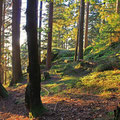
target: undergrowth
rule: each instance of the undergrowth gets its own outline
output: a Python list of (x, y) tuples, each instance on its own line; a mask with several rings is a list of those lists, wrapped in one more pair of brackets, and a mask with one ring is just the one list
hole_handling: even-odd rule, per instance
[[(49, 94), (56, 95), (64, 95), (71, 94), (71, 92), (71, 91), (75, 91), (72, 93), (73, 95), (77, 95), (80, 93), (87, 93), (97, 95), (101, 95), (105, 97), (109, 97), (113, 94), (115, 93), (119, 93), (120, 91), (119, 87), (120, 83), (119, 79), (120, 77), (120, 69), (119, 71), (120, 65), (119, 58), (120, 53), (119, 49), (120, 43), (112, 43), (112, 44), (103, 49), (100, 45), (100, 48), (98, 45), (95, 49), (93, 46), (87, 47), (87, 48), (84, 52), (85, 55), (84, 60), (85, 61), (78, 62), (74, 62), (74, 51), (64, 50), (57, 50), (59, 51), (58, 55), (54, 61), (53, 60), (53, 65), (49, 72), (50, 74), (54, 76), (55, 75), (59, 76), (59, 80), (52, 80), (52, 79), (47, 81), (47, 85), (46, 83), (45, 85), (43, 80), (43, 88), (44, 86), (47, 90), (42, 90), (42, 95), (48, 95), (48, 91), (49, 91)], [(95, 65), (90, 63), (90, 62), (94, 62), (96, 63)]]

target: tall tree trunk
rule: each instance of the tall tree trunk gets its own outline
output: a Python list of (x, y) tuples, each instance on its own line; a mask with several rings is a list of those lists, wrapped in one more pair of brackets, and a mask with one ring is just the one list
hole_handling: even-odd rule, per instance
[(13, 0), (13, 4), (12, 19), (12, 78), (11, 85), (21, 81), (22, 73), (21, 66), (20, 51), (20, 25), (21, 9), (21, 0)]
[(41, 88), (41, 84), (40, 67), (40, 63), (38, 59), (38, 49), (37, 32), (37, 13), (38, 1), (36, 0), (27, 0), (27, 16), (26, 21), (27, 21), (26, 25), (27, 37), (28, 45), (29, 61), (29, 82), (27, 88), (26, 87), (25, 100), (26, 106), (30, 113), (31, 112), (33, 116), (33, 117), (37, 117), (41, 115), (39, 114), (42, 114), (45, 110), (41, 101), (40, 94)]
[(1, 81), (1, 66), (2, 68), (1, 59), (1, 44), (2, 46), (1, 41), (1, 37), (2, 33), (1, 35), (2, 22), (2, 12), (3, 8), (2, 10), (3, 6), (3, 0), (1, 0), (0, 3), (0, 96), (5, 97), (9, 96), (8, 95), (8, 94), (5, 88), (2, 86)]
[(3, 0), (1, 0), (0, 3), (0, 82), (3, 82), (1, 80), (2, 70), (1, 72), (2, 68), (1, 57), (2, 53), (1, 55), (1, 46), (2, 44), (1, 43), (2, 39), (1, 41), (2, 35), (1, 29), (2, 27), (2, 14), (3, 8), (2, 10), (3, 6)]
[(88, 45), (88, 23), (89, 11), (89, 2), (87, 2), (86, 15), (85, 28), (85, 47), (84, 45), (85, 49)]
[[(75, 52), (74, 61), (77, 61), (78, 53), (78, 46), (79, 34), (79, 21), (80, 17), (79, 15), (77, 26), (77, 34), (76, 39)], [(80, 12), (80, 6), (79, 8), (79, 12)], [(79, 14), (80, 14), (81, 13), (79, 13)]]
[(79, 27), (77, 31), (77, 36), (75, 49), (75, 56), (74, 61), (77, 61), (78, 47), (78, 41), (79, 37), (78, 39), (79, 35)]
[(41, 35), (42, 23), (42, 4), (43, 4), (42, 0), (40, 2), (40, 12), (39, 16), (40, 14), (39, 23), (39, 60), (41, 64)]
[(5, 38), (4, 40), (5, 36), (4, 37), (5, 33), (5, 19), (6, 5), (6, 0), (4, 0), (3, 5), (3, 10), (2, 23), (3, 21), (2, 26), (2, 43), (1, 48), (2, 46), (2, 52), (4, 56), (3, 59), (2, 63), (2, 67), (1, 72), (2, 70), (1, 75), (1, 80), (2, 82), (1, 83), (3, 84), (5, 79), (3, 78), (5, 78), (4, 75), (4, 69), (5, 65), (4, 67), (5, 59), (5, 49), (4, 51), (5, 47), (4, 44), (5, 46)]
[(7, 68), (7, 55), (6, 53), (4, 64), (4, 83), (6, 86), (7, 82), (7, 72), (6, 74)]
[(116, 0), (116, 11), (119, 15), (120, 11), (120, 0)]
[(47, 57), (46, 64), (46, 68), (49, 69), (51, 68), (51, 57), (52, 43), (52, 31), (53, 17), (53, 4), (52, 0), (51, 0), (49, 4), (49, 19), (48, 23), (49, 21), (48, 26), (49, 31), (48, 34), (48, 39), (47, 52)]
[(79, 36), (80, 34), (79, 38), (78, 43), (79, 41), (78, 46), (79, 44), (79, 49), (78, 60), (79, 62), (79, 59), (83, 59), (83, 41), (84, 29), (83, 31), (84, 27), (84, 13), (85, 1), (83, 0), (81, 0), (81, 5), (80, 3), (81, 7), (80, 5), (80, 11), (79, 24)]

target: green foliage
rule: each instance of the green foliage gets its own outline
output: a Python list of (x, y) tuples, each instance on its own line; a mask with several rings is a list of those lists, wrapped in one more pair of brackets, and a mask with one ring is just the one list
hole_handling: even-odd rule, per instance
[(70, 50), (66, 50), (62, 49), (61, 51), (60, 49), (59, 55), (58, 53), (57, 60), (58, 58), (69, 57), (74, 56), (74, 51)]
[(86, 60), (99, 62), (100, 63), (106, 61), (110, 61), (111, 64), (111, 62), (115, 63), (116, 64), (115, 62), (118, 62), (119, 61), (119, 57), (118, 57), (120, 52), (119, 49), (120, 49), (119, 45), (120, 47), (120, 42), (114, 42), (110, 44), (105, 46), (104, 47), (98, 44), (97, 46), (99, 47), (95, 48), (94, 47), (94, 52), (93, 50), (87, 55), (85, 57)]
[[(105, 94), (109, 93), (109, 94), (113, 92), (113, 91), (115, 92), (119, 92), (119, 81), (120, 71), (119, 70), (115, 71), (111, 71), (97, 72), (92, 73), (87, 76), (84, 77), (79, 80), (81, 81), (76, 84), (78, 86), (76, 87), (80, 87), (83, 91), (88, 91), (95, 94), (103, 94), (107, 93)], [(112, 83), (112, 87), (111, 85)]]
[(102, 72), (108, 70), (113, 70), (114, 69), (112, 65), (113, 64), (105, 63), (107, 64), (102, 64), (98, 65), (95, 69), (96, 72)]
[[(51, 55), (51, 57), (52, 61), (56, 60), (57, 57), (59, 53), (59, 49), (53, 49)], [(43, 65), (46, 63), (47, 53), (46, 53), (42, 55), (42, 68), (46, 67)]]
[[(76, 36), (77, 31), (76, 33), (76, 30), (77, 25), (76, 23), (78, 20), (78, 6), (74, 1), (70, 1), (56, 2), (55, 0), (54, 4), (53, 19), (53, 24), (52, 41), (53, 43), (52, 44), (53, 48), (64, 48), (62, 49), (74, 48)], [(46, 6), (46, 12), (43, 16), (44, 25), (43, 32), (44, 34), (43, 35), (42, 44), (43, 48), (42, 50), (47, 48), (46, 43), (47, 43), (48, 23), (48, 9), (49, 7), (47, 3)]]
[(84, 54), (85, 55), (91, 54), (89, 53), (93, 50), (93, 46), (89, 46), (85, 49)]
[(55, 82), (51, 80), (52, 81), (48, 81), (48, 84), (44, 85), (43, 84), (43, 88), (47, 89), (45, 90), (42, 89), (41, 95), (45, 96), (48, 95), (48, 91), (49, 93), (49, 95), (58, 94), (59, 94), (65, 90), (67, 90), (75, 87), (78, 80), (78, 78), (76, 77), (70, 76), (72, 77), (66, 76), (64, 76), (62, 80), (61, 78), (58, 82), (57, 80), (55, 84)]

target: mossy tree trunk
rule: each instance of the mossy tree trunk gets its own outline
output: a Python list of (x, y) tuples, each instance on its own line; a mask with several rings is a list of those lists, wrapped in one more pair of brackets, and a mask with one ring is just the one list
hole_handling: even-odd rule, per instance
[(6, 89), (3, 87), (1, 83), (0, 84), (0, 96), (4, 98), (8, 97), (8, 93)]
[(38, 50), (37, 33), (37, 15), (38, 1), (36, 0), (27, 0), (27, 17), (26, 21), (27, 21), (26, 25), (27, 37), (28, 45), (29, 61), (29, 82), (27, 88), (26, 87), (25, 100), (26, 106), (29, 111), (33, 116), (33, 117), (37, 117), (41, 115), (45, 110), (41, 101), (40, 95), (41, 87), (40, 68), (40, 64), (38, 58)]

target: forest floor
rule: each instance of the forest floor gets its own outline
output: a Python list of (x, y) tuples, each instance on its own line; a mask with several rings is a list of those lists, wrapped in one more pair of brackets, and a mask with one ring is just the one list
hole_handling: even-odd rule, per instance
[[(40, 119), (41, 120), (112, 120), (113, 112), (113, 111), (117, 105), (119, 99), (115, 94), (109, 98), (105, 98), (101, 96), (97, 96), (97, 95), (79, 93), (79, 90), (75, 89), (71, 89), (71, 94), (65, 96), (59, 95), (50, 95), (42, 97), (42, 101), (45, 107), (54, 113), (52, 114), (47, 115), (43, 115)], [(0, 99), (0, 120), (29, 120), (27, 110), (25, 109), (24, 98), (26, 84), (22, 84), (13, 89), (13, 87), (8, 87), (7, 89), (9, 93), (9, 97), (6, 99)], [(80, 95), (73, 95), (72, 92), (75, 92), (79, 94)]]
[[(42, 98), (42, 101), (45, 107), (53, 113), (51, 114), (46, 114), (42, 116), (38, 119), (41, 120), (113, 120), (114, 115), (114, 111), (120, 100), (120, 68), (119, 61), (118, 57), (115, 57), (111, 58), (111, 52), (109, 52), (115, 50), (110, 47), (95, 54), (88, 54), (87, 58), (88, 57), (91, 58), (98, 59), (99, 64), (97, 64), (97, 66), (90, 62), (85, 61), (77, 62), (72, 62), (74, 58), (74, 52), (72, 52), (68, 50), (60, 50), (60, 51), (56, 60), (53, 64), (50, 71), (48, 71), (50, 74), (51, 79), (45, 80), (42, 72), (42, 90), (41, 94)], [(29, 120), (28, 115), (29, 117), (28, 112), (25, 107), (24, 99), (26, 84), (24, 81), (24, 83), (16, 85), (16, 86), (6, 88), (9, 93), (9, 95), (7, 99), (0, 98), (0, 120)], [(117, 55), (117, 48), (116, 51), (112, 53)], [(43, 71), (45, 67), (41, 65), (41, 69), (43, 69)], [(119, 48), (118, 50), (118, 54), (119, 53)], [(119, 43), (118, 46), (120, 46)]]

